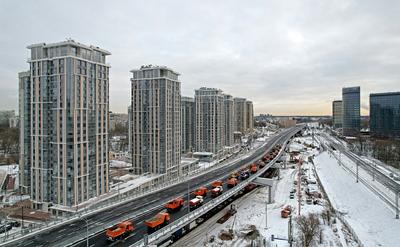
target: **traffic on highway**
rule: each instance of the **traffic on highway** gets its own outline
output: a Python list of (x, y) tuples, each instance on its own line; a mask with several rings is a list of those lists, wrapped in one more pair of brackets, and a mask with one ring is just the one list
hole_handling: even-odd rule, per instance
[[(193, 210), (233, 188), (251, 176), (277, 155), (282, 145), (298, 132), (303, 127), (295, 127), (282, 131), (268, 140), (265, 146), (248, 157), (217, 168), (208, 173), (194, 177), (188, 182), (180, 183), (149, 194), (144, 197), (134, 199), (127, 203), (82, 217), (82, 219), (58, 226), (30, 237), (26, 237), (22, 242), (15, 242), (7, 246), (85, 246), (89, 243), (89, 246), (129, 246), (142, 239), (147, 235), (182, 217)], [(100, 227), (104, 230), (93, 233), (93, 229)], [(118, 225), (112, 225), (108, 222), (119, 220)], [(70, 241), (78, 235), (81, 237), (78, 241)]]

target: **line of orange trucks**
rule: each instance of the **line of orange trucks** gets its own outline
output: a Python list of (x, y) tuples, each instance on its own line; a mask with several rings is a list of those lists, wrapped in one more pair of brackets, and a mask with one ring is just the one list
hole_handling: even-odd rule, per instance
[[(152, 218), (147, 220), (143, 223), (147, 226), (149, 234), (150, 233), (155, 231), (170, 223), (171, 218), (170, 214), (180, 210), (184, 206), (185, 202), (182, 198), (176, 198), (164, 204), (165, 211), (161, 211)], [(249, 169), (252, 174), (257, 173), (258, 167), (262, 168), (270, 161), (274, 159), (281, 149), (281, 145), (277, 145), (257, 163), (254, 163), (249, 166), (242, 167), (240, 170), (232, 172), (226, 182), (228, 188), (235, 187), (238, 183), (239, 175), (242, 180), (247, 179), (248, 176), (240, 176), (243, 173), (248, 173)], [(135, 228), (133, 222), (129, 220), (126, 220), (106, 230), (106, 234), (107, 240), (112, 241), (123, 239), (133, 232)], [(202, 205), (209, 190), (204, 186), (197, 189), (190, 194), (196, 197), (188, 201), (188, 206), (192, 209), (196, 209)], [(222, 194), (223, 190), (223, 181), (218, 180), (211, 183), (211, 188), (210, 193), (212, 197), (216, 197)], [(282, 212), (282, 217), (286, 217), (287, 213), (291, 211), (286, 208)], [(254, 188), (255, 184), (250, 184), (244, 189), (249, 190)]]

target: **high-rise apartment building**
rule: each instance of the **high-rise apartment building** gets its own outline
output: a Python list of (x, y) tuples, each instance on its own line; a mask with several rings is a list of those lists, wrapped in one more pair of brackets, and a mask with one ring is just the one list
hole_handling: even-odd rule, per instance
[(221, 89), (201, 87), (203, 88), (195, 90), (195, 105), (196, 109), (195, 112), (196, 116), (195, 131), (195, 145), (196, 151), (205, 152), (210, 152), (217, 154), (223, 149), (225, 141), (224, 137), (225, 135), (225, 121), (224, 96)]
[(181, 133), (182, 141), (182, 147), (181, 149), (182, 153), (187, 153), (192, 152), (194, 151), (195, 133), (195, 103), (194, 98), (188, 97), (181, 97), (181, 123), (182, 129)]
[(248, 100), (246, 102), (246, 125), (247, 129), (246, 131), (250, 133), (253, 131), (254, 127), (254, 117), (253, 102)]
[(400, 137), (400, 92), (390, 92), (386, 93), (380, 93), (370, 94), (370, 131), (372, 136), (381, 137)]
[(227, 146), (232, 146), (234, 143), (234, 106), (233, 97), (230, 95), (224, 94), (224, 114), (225, 122), (224, 126), (225, 130), (225, 134), (224, 141), (225, 139), (224, 145)]
[(360, 129), (360, 87), (349, 87), (347, 88), (343, 88), (342, 91), (343, 116), (343, 136), (358, 136)]
[(241, 132), (243, 134), (249, 133), (253, 131), (254, 127), (254, 114), (253, 105), (252, 101), (247, 100), (244, 98), (234, 98), (234, 113), (235, 131)]
[(128, 152), (131, 152), (132, 148), (132, 109), (130, 104), (128, 107)]
[(131, 87), (132, 128), (131, 133), (132, 163), (135, 174), (151, 173), (152, 174), (167, 174), (168, 176), (175, 177), (179, 175), (181, 156), (181, 84), (178, 78), (179, 74), (164, 66), (155, 66), (150, 65), (144, 66), (137, 70), (132, 70)]
[(21, 177), (21, 187), (30, 194), (36, 208), (46, 210), (49, 204), (65, 206), (75, 206), (92, 198), (108, 192), (109, 188), (108, 141), (109, 83), (109, 67), (106, 63), (106, 56), (111, 53), (97, 47), (84, 45), (72, 40), (50, 44), (42, 43), (28, 46), (32, 55), (29, 60), (30, 70), (19, 74), (19, 88), (21, 124), (21, 161), (20, 165)]
[(247, 108), (246, 99), (244, 98), (234, 98), (234, 116), (235, 120), (234, 121), (234, 125), (235, 131), (242, 132), (240, 133), (245, 134), (247, 131), (247, 124), (248, 122), (246, 118), (247, 118)]
[(343, 108), (342, 101), (340, 100), (336, 100), (332, 102), (332, 114), (333, 124), (333, 128), (342, 128), (343, 111), (342, 108)]
[(19, 167), (19, 180), (21, 192), (28, 194), (30, 193), (31, 183), (31, 131), (31, 91), (31, 75), (29, 70), (25, 72), (21, 72), (18, 74), (19, 78), (19, 103), (20, 133), (19, 140), (20, 144)]

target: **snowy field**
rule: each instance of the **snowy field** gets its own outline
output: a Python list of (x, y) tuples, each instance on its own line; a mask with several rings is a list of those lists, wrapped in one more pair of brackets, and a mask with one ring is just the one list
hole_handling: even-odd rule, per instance
[(325, 152), (317, 156), (314, 160), (318, 174), (332, 204), (337, 211), (341, 212), (343, 218), (347, 221), (358, 237), (364, 246), (400, 246), (400, 221), (394, 218), (394, 212), (374, 194), (370, 191), (361, 183), (356, 183), (354, 177), (340, 166), (335, 158)]
[[(235, 216), (228, 219), (225, 223), (221, 224), (217, 223), (217, 220), (222, 217), (229, 207), (222, 210), (216, 215), (195, 229), (172, 246), (206, 246), (210, 247), (223, 246), (251, 246), (253, 240), (245, 235), (252, 229), (256, 229), (259, 234), (258, 240), (266, 240), (268, 246), (284, 247), (289, 246), (288, 241), (280, 240), (271, 241), (272, 234), (276, 237), (284, 239), (288, 239), (288, 228), (289, 218), (281, 218), (281, 211), (285, 206), (290, 205), (293, 209), (292, 215), (295, 217), (298, 212), (298, 203), (297, 192), (294, 198), (290, 199), (290, 191), (298, 187), (293, 184), (297, 177), (297, 169), (292, 169), (292, 165), (288, 165), (286, 169), (281, 168), (280, 179), (275, 179), (274, 185), (272, 189), (272, 194), (273, 202), (268, 205), (268, 188), (259, 188), (237, 200), (232, 203), (236, 205), (238, 211)], [(338, 219), (335, 224), (329, 225), (321, 223), (321, 227), (323, 234), (323, 240), (316, 246), (358, 246), (345, 226)], [(325, 209), (326, 202), (322, 199), (319, 204), (313, 205), (305, 203), (304, 185), (302, 191), (301, 210), (301, 214), (304, 215), (311, 213), (321, 214)], [(296, 139), (295, 146), (303, 151), (301, 155), (306, 161), (309, 156), (318, 154), (317, 150), (305, 147), (311, 144), (310, 137)], [(220, 240), (221, 233), (225, 233), (230, 231), (235, 233), (232, 240)], [(311, 163), (304, 162), (303, 167), (308, 168), (307, 176), (312, 179), (314, 176)], [(293, 226), (297, 227), (293, 217)], [(267, 218), (266, 215), (266, 204), (267, 206)], [(318, 185), (315, 186), (318, 191)]]

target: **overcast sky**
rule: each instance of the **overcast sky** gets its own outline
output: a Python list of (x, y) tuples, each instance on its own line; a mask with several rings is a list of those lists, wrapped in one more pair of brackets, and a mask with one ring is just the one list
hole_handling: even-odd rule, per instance
[(110, 110), (118, 112), (126, 112), (130, 97), (130, 70), (145, 64), (166, 65), (181, 74), (182, 96), (193, 96), (195, 88), (203, 86), (216, 87), (236, 97), (245, 97), (253, 101), (256, 113), (270, 113), (278, 115), (331, 115), (331, 100), (341, 99), (341, 87), (361, 85), (363, 114), (368, 114), (368, 97), (370, 92), (400, 91), (400, 1), (338, 1), (334, 0), (254, 1), (186, 1), (98, 1), (31, 1), (1, 0), (0, 5), (0, 109), (17, 109), (18, 97), (18, 85), (17, 72), (29, 69), (26, 61), (29, 56), (26, 46), (33, 43), (46, 42), (58, 42), (70, 37), (81, 43), (98, 46), (111, 52), (108, 61), (112, 67), (110, 71)]

